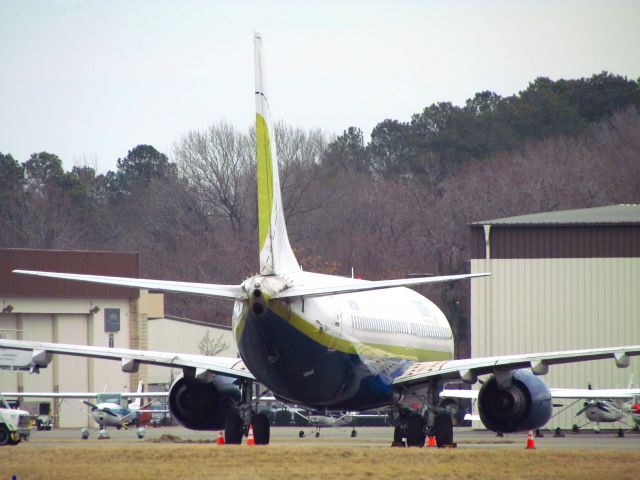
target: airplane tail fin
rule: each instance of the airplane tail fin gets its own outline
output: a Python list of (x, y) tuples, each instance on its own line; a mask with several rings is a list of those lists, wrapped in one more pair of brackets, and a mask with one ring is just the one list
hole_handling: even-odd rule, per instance
[(274, 133), (270, 119), (269, 100), (265, 83), (264, 64), (264, 58), (262, 52), (262, 34), (255, 31), (254, 36), (256, 120), (256, 130), (258, 198), (259, 247), (260, 253), (260, 274), (264, 275), (292, 273), (301, 270), (289, 242), (284, 217), (278, 170), (278, 164)]
[[(129, 407), (132, 408), (140, 408), (141, 404), (141, 397), (137, 397), (134, 401), (130, 403)], [(143, 391), (143, 381), (139, 380), (138, 386), (136, 392), (136, 393), (141, 394)]]

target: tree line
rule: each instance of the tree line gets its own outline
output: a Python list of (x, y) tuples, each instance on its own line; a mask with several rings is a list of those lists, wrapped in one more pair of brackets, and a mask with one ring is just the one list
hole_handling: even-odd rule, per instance
[[(640, 202), (640, 84), (605, 72), (585, 79), (553, 81), (540, 77), (519, 94), (504, 98), (492, 92), (480, 92), (460, 107), (447, 103), (432, 104), (406, 122), (385, 119), (376, 126), (366, 144), (361, 130), (354, 126), (335, 138), (320, 130), (305, 131), (279, 122), (275, 127), (285, 211), (291, 242), (304, 269), (349, 276), (352, 266), (359, 277), (376, 279), (428, 273), (438, 274), (461, 273), (469, 268), (469, 222), (533, 212)], [(180, 138), (168, 156), (149, 145), (138, 145), (117, 161), (117, 169), (100, 175), (90, 166), (78, 165), (65, 172), (60, 157), (42, 151), (21, 162), (6, 153), (0, 155), (0, 247), (139, 251), (142, 276), (230, 284), (258, 272), (254, 128), (243, 132), (222, 121), (206, 129), (190, 131)], [(468, 353), (468, 285), (446, 284), (422, 289), (446, 312), (459, 339), (460, 356)], [(167, 313), (228, 324), (229, 308), (224, 302), (173, 295), (167, 296)]]

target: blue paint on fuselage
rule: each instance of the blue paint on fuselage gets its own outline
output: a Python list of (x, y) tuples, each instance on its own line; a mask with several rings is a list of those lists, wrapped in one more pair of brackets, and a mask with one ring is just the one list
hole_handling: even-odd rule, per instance
[(408, 364), (406, 360), (391, 357), (379, 360), (374, 370), (360, 355), (331, 350), (305, 335), (272, 310), (268, 309), (261, 315), (256, 315), (249, 310), (238, 343), (239, 351), (246, 365), (256, 378), (275, 394), (292, 402), (320, 408), (364, 410), (394, 403), (399, 396), (391, 384), (392, 376), (380, 372), (404, 370)]

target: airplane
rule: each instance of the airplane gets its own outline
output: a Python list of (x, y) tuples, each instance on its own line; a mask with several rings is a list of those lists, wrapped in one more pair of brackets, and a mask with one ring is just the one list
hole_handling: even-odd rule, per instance
[[(143, 384), (140, 380), (137, 392), (110, 393), (58, 392), (1, 392), (1, 396), (12, 398), (42, 398), (65, 399), (82, 399), (83, 403), (90, 407), (89, 415), (98, 425), (100, 433), (108, 427), (114, 427), (118, 429), (125, 429), (134, 423), (139, 427), (137, 432), (138, 438), (143, 438), (145, 433), (144, 426), (151, 418), (152, 413), (165, 412), (165, 410), (151, 410), (146, 408), (151, 402), (143, 406), (141, 404), (141, 398), (153, 399), (166, 398), (169, 392), (143, 392)], [(85, 440), (89, 435), (88, 429), (82, 428), (82, 436)], [(132, 398), (136, 400), (125, 405), (125, 401)], [(95, 403), (88, 400), (95, 399)]]
[(170, 414), (185, 427), (197, 430), (225, 430), (225, 443), (240, 444), (252, 424), (256, 444), (269, 444), (270, 434), (268, 415), (255, 411), (253, 396), (256, 381), (264, 385), (280, 400), (323, 410), (358, 411), (386, 408), (393, 429), (393, 445), (424, 446), (427, 433), (435, 436), (438, 447), (453, 443), (452, 413), (438, 396), (446, 383), (457, 379), (473, 385), (480, 375), (490, 374), (479, 393), (480, 416), (486, 428), (505, 433), (535, 429), (547, 423), (552, 413), (551, 393), (539, 376), (546, 374), (551, 365), (610, 358), (620, 367), (629, 366), (631, 356), (640, 355), (640, 345), (453, 360), (454, 341), (450, 324), (442, 311), (431, 301), (408, 287), (488, 276), (484, 273), (369, 281), (302, 271), (289, 242), (282, 203), (276, 147), (271, 121), (261, 34), (254, 32), (259, 271), (239, 284), (226, 285), (38, 271), (17, 269), (13, 273), (179, 293), (199, 294), (233, 301), (232, 327), (241, 359), (117, 348), (0, 339), (0, 348), (31, 351), (32, 372), (49, 365), (53, 354), (75, 355), (120, 361), (123, 372), (136, 372), (142, 363), (182, 369), (183, 374), (171, 386), (168, 399)]
[[(590, 384), (587, 389), (556, 389), (557, 398), (584, 400), (583, 405), (575, 415), (576, 417), (584, 414), (590, 423), (594, 423), (594, 433), (600, 433), (600, 423), (611, 423), (621, 421), (623, 422), (628, 416), (634, 424), (634, 430), (638, 430), (640, 423), (640, 404), (637, 403), (640, 396), (640, 388), (635, 388), (631, 387), (624, 389), (592, 389)], [(579, 427), (575, 424), (574, 429), (576, 432)]]
[[(370, 414), (355, 412), (342, 412), (323, 410), (313, 410), (296, 407), (290, 407), (283, 403), (283, 407), (304, 420), (311, 426), (315, 428), (315, 438), (320, 437), (320, 430), (323, 428), (336, 428), (351, 427), (351, 432), (350, 436), (353, 438), (357, 437), (357, 432), (355, 423), (357, 418), (381, 418), (380, 414)], [(303, 439), (306, 435), (304, 430), (299, 430), (299, 437)]]

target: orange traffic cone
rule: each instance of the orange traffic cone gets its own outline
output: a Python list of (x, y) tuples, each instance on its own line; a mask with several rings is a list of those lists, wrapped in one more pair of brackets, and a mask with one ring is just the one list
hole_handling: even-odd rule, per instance
[(218, 435), (216, 442), (217, 445), (223, 445), (225, 444), (224, 440), (224, 436), (222, 431), (220, 431), (219, 430)]
[(252, 424), (251, 424), (249, 429), (247, 443), (248, 446), (254, 446), (255, 444), (254, 436), (253, 432), (253, 428)]
[(525, 449), (535, 449), (535, 443), (534, 439), (533, 432), (530, 430), (528, 434), (528, 437)]
[(435, 436), (428, 436), (427, 445), (427, 447), (436, 447), (436, 441)]

